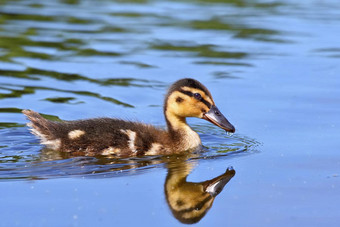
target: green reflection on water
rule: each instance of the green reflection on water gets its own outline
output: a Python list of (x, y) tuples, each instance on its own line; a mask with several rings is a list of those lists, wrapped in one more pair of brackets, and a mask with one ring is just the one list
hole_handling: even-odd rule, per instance
[(283, 3), (279, 2), (262, 2), (247, 0), (197, 0), (186, 0), (184, 1), (191, 2), (197, 2), (210, 4), (212, 3), (216, 3), (229, 4), (237, 7), (241, 7), (245, 8), (245, 7), (264, 8), (275, 8), (283, 5)]
[(11, 88), (0, 87), (0, 89), (8, 90), (12, 92), (8, 94), (0, 94), (0, 98), (13, 98), (22, 97), (23, 95), (36, 93), (34, 92), (37, 90), (45, 90), (62, 92), (74, 94), (87, 96), (89, 97), (93, 97), (106, 101), (127, 107), (134, 107), (134, 106), (127, 103), (122, 102), (114, 98), (103, 96), (97, 93), (88, 91), (78, 91), (62, 89), (53, 88), (47, 87), (29, 86), (13, 85), (9, 85), (12, 86), (16, 86), (22, 88), (20, 89), (9, 89)]
[(253, 67), (253, 65), (248, 63), (244, 63), (230, 62), (213, 61), (197, 61), (193, 63), (200, 64), (214, 65), (218, 65), (233, 66), (240, 66), (249, 67)]
[[(17, 113), (22, 114), (22, 110), (24, 109), (17, 108), (11, 107), (13, 108), (0, 108), (0, 113)], [(57, 121), (61, 121), (61, 119), (57, 116), (46, 114), (41, 114), (43, 117), (49, 120)], [(4, 126), (9, 126), (10, 128), (13, 124), (13, 127), (21, 127), (25, 125), (16, 123), (1, 122), (2, 125), (6, 128), (8, 128)]]
[(61, 2), (66, 4), (73, 5), (79, 4), (80, 1), (78, 0), (60, 0)]
[(276, 42), (286, 42), (285, 40), (277, 38), (282, 33), (278, 31), (271, 29), (251, 27), (249, 25), (245, 25), (239, 24), (239, 22), (235, 23), (235, 21), (231, 21), (228, 23), (217, 18), (213, 18), (209, 20), (197, 20), (190, 22), (190, 26), (195, 29), (218, 30), (230, 31), (235, 34), (234, 37), (239, 38), (250, 39), (254, 39), (259, 41)]
[(0, 113), (21, 113), (22, 109), (16, 108), (0, 108)]
[(191, 22), (191, 26), (195, 29), (203, 29), (220, 30), (233, 30), (234, 28), (235, 27), (231, 24), (224, 23), (219, 20), (220, 19), (212, 18), (214, 19), (206, 20), (196, 20)]
[[(48, 77), (63, 81), (86, 81), (97, 84), (105, 86), (126, 86), (145, 87), (149, 87), (150, 80), (130, 78), (117, 78), (99, 79), (95, 79), (77, 74), (71, 73), (66, 73), (53, 71), (43, 70), (40, 69), (27, 67), (24, 71), (4, 70), (0, 70), (0, 77), (5, 77), (22, 78), (34, 80), (39, 80), (39, 77)], [(134, 62), (130, 64), (138, 64), (143, 66), (148, 67), (141, 63), (136, 63)]]
[(131, 61), (120, 61), (121, 65), (122, 64), (134, 65), (141, 68), (151, 68), (155, 67), (155, 66), (148, 64), (139, 62)]
[(219, 51), (215, 50), (216, 46), (212, 45), (179, 45), (168, 43), (165, 43), (161, 44), (155, 44), (151, 45), (151, 48), (161, 50), (171, 51), (175, 51), (194, 52), (198, 54), (196, 55), (202, 57), (215, 58), (232, 58), (237, 59), (244, 58), (248, 56), (248, 54), (244, 52)]
[(13, 122), (0, 122), (0, 129), (8, 128), (23, 127), (24, 125), (25, 124), (21, 124)]
[(30, 7), (35, 8), (42, 8), (45, 6), (43, 4), (37, 3), (36, 3), (29, 4)]
[(25, 21), (29, 20), (40, 21), (55, 21), (56, 19), (55, 17), (51, 16), (42, 15), (36, 14), (24, 14), (4, 12), (1, 12), (0, 17), (0, 23), (3, 23), (7, 21), (8, 20), (21, 20)]
[(14, 98), (21, 97), (24, 95), (28, 94), (32, 94), (35, 93), (35, 89), (31, 87), (24, 87), (21, 89), (17, 89), (2, 87), (1, 85), (0, 89), (10, 91), (10, 93), (0, 93), (0, 99), (10, 98)]
[(70, 101), (77, 99), (73, 97), (53, 97), (49, 98), (46, 98), (42, 100), (49, 101), (55, 103), (60, 103), (75, 104), (84, 103), (82, 102), (75, 102), (71, 103)]
[[(67, 39), (60, 41), (35, 41), (28, 37), (36, 34), (36, 29), (32, 28), (28, 28), (23, 34), (17, 36), (7, 35), (2, 35), (0, 41), (0, 49), (3, 49), (2, 53), (0, 57), (0, 61), (12, 62), (14, 57), (22, 57), (35, 58), (47, 60), (57, 59), (63, 56), (74, 56), (72, 55), (81, 56), (107, 56), (114, 57), (122, 55), (116, 52), (110, 51), (102, 51), (96, 50), (92, 48), (84, 48), (82, 47), (84, 43), (81, 39)], [(58, 51), (62, 51), (62, 55), (49, 54), (36, 51), (31, 51), (26, 47), (30, 47), (43, 48), (45, 47), (49, 48), (53, 48)], [(113, 30), (118, 30), (116, 29), (110, 29)]]

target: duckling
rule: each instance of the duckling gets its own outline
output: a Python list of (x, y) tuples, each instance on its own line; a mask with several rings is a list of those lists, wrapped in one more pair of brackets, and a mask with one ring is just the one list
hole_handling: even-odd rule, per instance
[(32, 133), (40, 138), (41, 144), (45, 145), (48, 149), (57, 150), (75, 155), (93, 156), (98, 155), (131, 156), (154, 155), (165, 155), (182, 153), (185, 151), (193, 151), (201, 146), (201, 141), (199, 136), (186, 122), (186, 117), (195, 117), (207, 120), (228, 132), (235, 132), (235, 128), (223, 115), (217, 108), (209, 91), (206, 87), (196, 80), (190, 78), (186, 78), (177, 81), (170, 87), (165, 97), (164, 106), (164, 114), (167, 125), (167, 131), (153, 126), (137, 122), (125, 121), (120, 119), (108, 118), (98, 118), (81, 120), (57, 122), (48, 120), (44, 118), (38, 113), (31, 110), (24, 110), (22, 111), (30, 121), (27, 125), (29, 126)]
[(191, 182), (187, 182), (187, 177), (191, 171), (193, 163), (182, 160), (176, 160), (169, 163), (168, 168), (168, 172), (164, 187), (167, 202), (175, 218), (183, 223), (190, 224), (199, 222), (206, 214), (213, 204), (215, 197), (222, 191), (225, 186), (235, 175), (235, 170), (229, 166), (225, 173), (210, 180), (197, 183)]

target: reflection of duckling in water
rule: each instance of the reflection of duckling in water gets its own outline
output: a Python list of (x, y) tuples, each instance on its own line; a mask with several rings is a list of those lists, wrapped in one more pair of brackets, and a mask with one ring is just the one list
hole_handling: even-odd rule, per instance
[(167, 202), (173, 214), (180, 222), (188, 224), (196, 223), (201, 220), (211, 207), (216, 196), (222, 191), (224, 187), (235, 174), (235, 170), (231, 167), (228, 168), (225, 173), (212, 179), (203, 182), (195, 183), (185, 181), (192, 168), (192, 164), (185, 161), (177, 161), (179, 160), (169, 163), (167, 176), (164, 188)]
[[(90, 177), (103, 177), (101, 173), (105, 173), (105, 177), (115, 177), (122, 174), (141, 173), (145, 170), (145, 166), (156, 166), (163, 163), (167, 163), (168, 173), (164, 185), (165, 196), (168, 204), (174, 216), (182, 223), (191, 224), (199, 222), (205, 215), (212, 206), (215, 198), (235, 174), (235, 171), (230, 166), (225, 173), (210, 180), (196, 183), (192, 182), (187, 182), (187, 178), (194, 166), (193, 161), (188, 161), (188, 158), (198, 158), (197, 154), (192, 154), (188, 156), (174, 156), (152, 159), (121, 159), (101, 157), (79, 160), (76, 163), (72, 162), (72, 166), (80, 164), (86, 168), (82, 168), (82, 175)], [(47, 161), (63, 159), (68, 158), (64, 152), (56, 152), (52, 150), (42, 149), (40, 160)], [(72, 175), (72, 168), (67, 168), (69, 172), (68, 175)], [(76, 169), (76, 175), (79, 175), (79, 171)]]

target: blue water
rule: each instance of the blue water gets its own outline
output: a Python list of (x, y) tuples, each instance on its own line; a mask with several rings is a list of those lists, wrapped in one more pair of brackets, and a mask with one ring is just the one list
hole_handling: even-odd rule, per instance
[[(202, 182), (223, 174), (232, 165), (236, 173), (215, 200), (205, 216), (197, 222), (196, 226), (337, 226), (340, 220), (339, 197), (340, 157), (339, 153), (340, 117), (340, 56), (339, 33), (340, 9), (336, 0), (299, 2), (293, 1), (230, 0), (222, 1), (79, 1), (21, 1), (0, 2), (0, 226), (159, 226), (184, 226), (173, 214), (167, 202), (164, 185), (172, 172), (179, 174), (191, 169), (186, 182)], [(26, 120), (21, 113), (21, 109), (34, 109), (50, 119), (70, 120), (103, 116), (137, 120), (165, 128), (162, 106), (167, 87), (182, 77), (191, 77), (200, 81), (209, 88), (219, 109), (236, 128), (236, 133), (231, 135), (203, 120), (190, 118), (189, 123), (200, 135), (205, 149), (202, 153), (180, 158), (181, 162), (173, 162), (173, 157), (151, 157), (128, 159), (114, 159), (106, 157), (67, 157), (62, 153), (45, 150), (25, 126)]]

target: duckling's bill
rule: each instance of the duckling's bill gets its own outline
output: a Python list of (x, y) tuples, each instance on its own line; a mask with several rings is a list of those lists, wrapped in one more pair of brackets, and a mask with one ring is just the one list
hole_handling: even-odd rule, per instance
[(204, 181), (204, 185), (205, 191), (211, 194), (211, 196), (215, 197), (222, 191), (224, 187), (234, 176), (236, 172), (235, 171), (232, 167), (228, 167), (228, 168), (225, 173), (219, 176), (205, 182)]
[(234, 133), (235, 132), (235, 128), (226, 118), (218, 109), (214, 104), (207, 113), (203, 114), (203, 119), (207, 120), (228, 132)]

